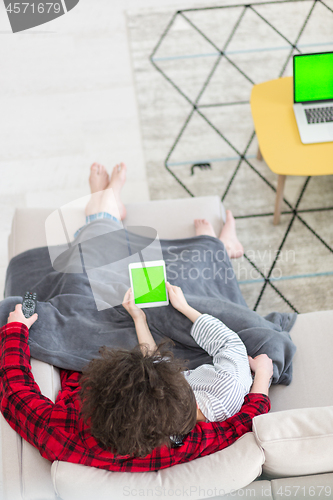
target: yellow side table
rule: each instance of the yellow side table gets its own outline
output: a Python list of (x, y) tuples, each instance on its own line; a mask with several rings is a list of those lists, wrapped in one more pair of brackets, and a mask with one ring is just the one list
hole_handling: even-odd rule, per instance
[(264, 159), (271, 170), (278, 175), (278, 183), (273, 221), (275, 225), (279, 223), (285, 180), (287, 175), (312, 176), (333, 174), (333, 142), (328, 143), (302, 144), (299, 134), (293, 110), (293, 77), (285, 77), (255, 85), (252, 90), (250, 102), (253, 119), (259, 145), (257, 159)]

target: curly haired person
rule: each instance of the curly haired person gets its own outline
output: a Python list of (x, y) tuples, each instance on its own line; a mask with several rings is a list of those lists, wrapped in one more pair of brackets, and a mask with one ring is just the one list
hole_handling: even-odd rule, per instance
[[(201, 314), (188, 305), (180, 289), (167, 284), (171, 303), (194, 323), (190, 333), (198, 343), (213, 356), (214, 365), (204, 365), (187, 372), (185, 364), (174, 358), (164, 344), (156, 347), (151, 335), (143, 311), (136, 308), (130, 290), (125, 296), (123, 305), (134, 321), (139, 343), (133, 350), (104, 349), (100, 358), (94, 359), (82, 373), (60, 369), (61, 388), (54, 402), (43, 395), (31, 372), (29, 340), (29, 329), (38, 318), (36, 314), (27, 319), (22, 312), (22, 305), (18, 304), (9, 315), (7, 323), (0, 330), (0, 409), (8, 424), (23, 438), (39, 450), (40, 454), (49, 461), (60, 460), (115, 471), (139, 472), (162, 469), (214, 453), (234, 443), (240, 436), (252, 430), (252, 418), (271, 410), (268, 393), (273, 364), (267, 356), (261, 355), (249, 360), (255, 378), (252, 385), (248, 359), (234, 332), (230, 331), (217, 319), (205, 314)], [(125, 217), (126, 211), (119, 195), (126, 178), (125, 164), (116, 165), (110, 179), (102, 165), (94, 164), (91, 169), (90, 184), (93, 196), (86, 208), (87, 223), (98, 218)], [(236, 258), (244, 252), (236, 236), (233, 215), (229, 212), (220, 237), (230, 257)], [(196, 234), (211, 234), (212, 229), (206, 220), (196, 220)], [(221, 387), (221, 373), (226, 380), (222, 400), (219, 391), (209, 390), (207, 382), (216, 376), (215, 385)], [(172, 436), (185, 436), (176, 447)], [(114, 192), (113, 198), (109, 198), (110, 187)]]
[(204, 364), (193, 370), (186, 370), (185, 363), (173, 357), (172, 353), (167, 351), (165, 345), (157, 346), (149, 329), (144, 311), (135, 305), (132, 289), (127, 290), (122, 304), (132, 317), (134, 321), (140, 347), (131, 351), (121, 350), (103, 350), (103, 360), (93, 360), (89, 365), (81, 381), (82, 413), (90, 423), (92, 432), (96, 438), (115, 451), (125, 454), (147, 455), (154, 447), (163, 445), (174, 446), (174, 437), (188, 434), (195, 426), (197, 422), (222, 422), (239, 412), (253, 383), (250, 368), (257, 374), (252, 389), (253, 393), (260, 390), (268, 395), (269, 382), (273, 372), (272, 361), (265, 353), (254, 358), (248, 357), (245, 346), (236, 333), (229, 329), (219, 320), (207, 314), (202, 314), (189, 306), (180, 288), (167, 283), (167, 288), (172, 305), (194, 322), (190, 335), (213, 357), (213, 365)]

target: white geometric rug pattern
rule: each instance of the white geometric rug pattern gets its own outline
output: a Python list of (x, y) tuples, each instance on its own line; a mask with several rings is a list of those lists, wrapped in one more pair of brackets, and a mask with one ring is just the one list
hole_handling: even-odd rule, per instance
[(277, 179), (264, 162), (256, 160), (257, 145), (249, 103), (252, 85), (266, 80), (292, 75), (292, 55), (301, 53), (333, 51), (333, 0), (280, 1), (181, 10), (172, 14), (153, 11), (128, 16), (133, 60), (151, 199), (184, 197), (217, 194), (235, 216), (239, 235), (245, 249), (245, 256), (233, 264), (248, 306), (263, 315), (274, 310), (304, 312), (333, 308), (333, 176), (317, 177), (287, 177), (280, 226), (273, 226), (272, 219)]

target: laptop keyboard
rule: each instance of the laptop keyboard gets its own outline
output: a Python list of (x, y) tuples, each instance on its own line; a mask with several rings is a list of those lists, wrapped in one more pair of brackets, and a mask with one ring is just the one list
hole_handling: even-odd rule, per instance
[(329, 106), (331, 107), (326, 107), (307, 109), (305, 111), (306, 116), (308, 124), (311, 124), (327, 122), (333, 122), (333, 106)]

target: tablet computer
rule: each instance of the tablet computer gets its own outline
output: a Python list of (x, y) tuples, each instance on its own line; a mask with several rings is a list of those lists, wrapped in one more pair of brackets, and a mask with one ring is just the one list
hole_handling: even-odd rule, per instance
[(169, 304), (169, 300), (166, 287), (166, 274), (165, 263), (163, 260), (129, 264), (129, 271), (131, 286), (134, 296), (134, 302), (139, 308), (143, 308), (163, 306)]

